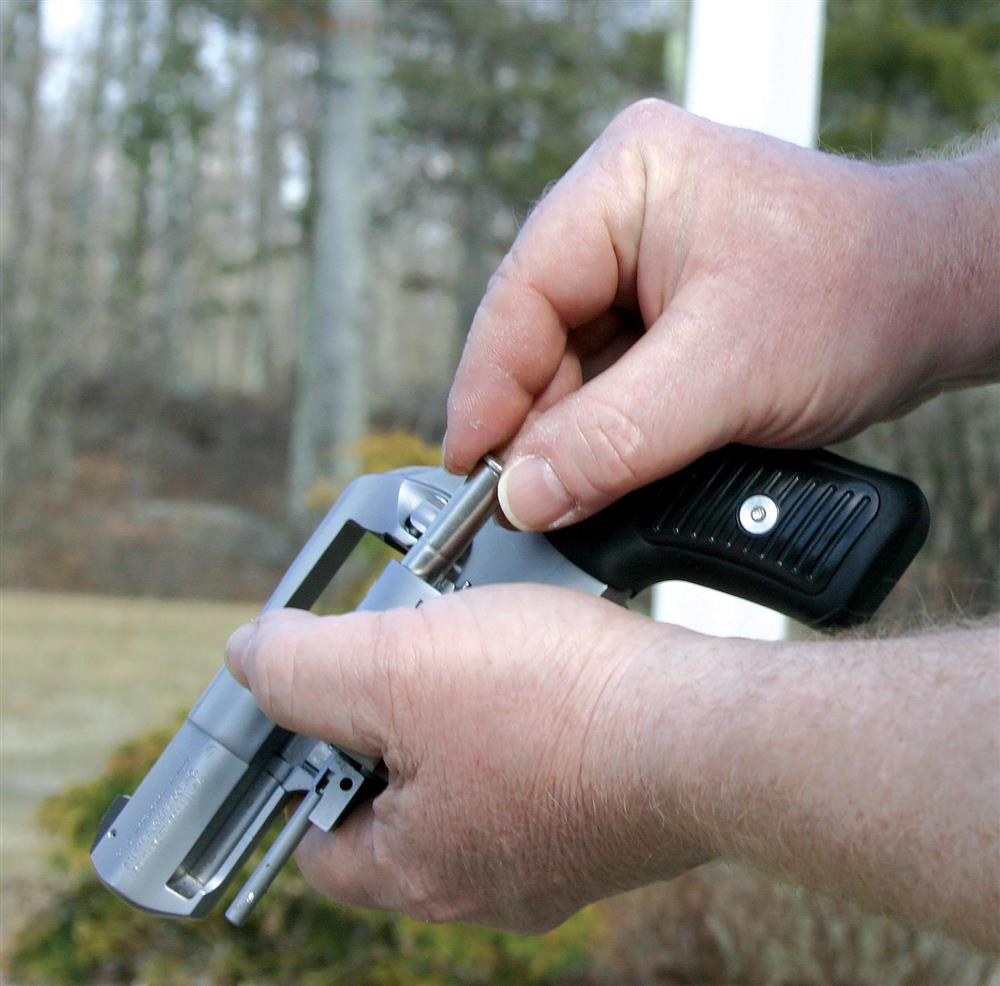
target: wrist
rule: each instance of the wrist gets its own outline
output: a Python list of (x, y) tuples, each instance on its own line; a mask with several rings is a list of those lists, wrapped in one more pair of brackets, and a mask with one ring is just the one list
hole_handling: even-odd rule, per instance
[(680, 872), (723, 855), (730, 841), (722, 828), (731, 805), (732, 765), (730, 756), (743, 696), (748, 657), (742, 648), (758, 646), (753, 642), (704, 636), (658, 623), (653, 644), (634, 659), (634, 721), (637, 725), (638, 785), (646, 794), (647, 820), (644, 830), (647, 878), (668, 879)]
[(882, 253), (887, 260), (889, 304), (893, 330), (889, 335), (890, 357), (908, 365), (917, 385), (917, 400), (946, 388), (997, 379), (1000, 374), (1000, 144), (964, 158), (873, 168), (880, 189)]

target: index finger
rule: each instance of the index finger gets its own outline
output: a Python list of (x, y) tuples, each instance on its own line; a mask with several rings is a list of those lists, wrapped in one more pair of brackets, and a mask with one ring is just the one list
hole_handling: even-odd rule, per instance
[(537, 206), (491, 280), (475, 316), (449, 398), (445, 464), (452, 472), (467, 473), (485, 453), (503, 447), (516, 435), (536, 400), (554, 378), (567, 347), (567, 333), (594, 320), (616, 303), (634, 297), (635, 265), (642, 224), (645, 179), (641, 154), (630, 146), (628, 137), (606, 132), (580, 159)]

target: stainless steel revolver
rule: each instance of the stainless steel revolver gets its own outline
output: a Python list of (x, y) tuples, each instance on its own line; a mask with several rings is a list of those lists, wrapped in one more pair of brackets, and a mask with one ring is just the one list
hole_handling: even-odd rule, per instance
[[(928, 507), (918, 488), (906, 479), (859, 465), (827, 452), (776, 452), (729, 445), (660, 482), (634, 492), (594, 517), (550, 536), (508, 530), (493, 519), (501, 464), (489, 457), (464, 481), (437, 468), (411, 468), (362, 476), (349, 485), (290, 566), (264, 608), (310, 608), (367, 531), (399, 551), (402, 557), (388, 563), (358, 608), (366, 611), (416, 606), (433, 597), (470, 586), (533, 581), (624, 601), (651, 583), (678, 578), (718, 588), (763, 603), (819, 628), (849, 625), (870, 617), (921, 546), (928, 529)], [(162, 915), (193, 918), (208, 915), (288, 802), (296, 795), (302, 800), (230, 904), (225, 916), (237, 926), (245, 921), (311, 824), (330, 832), (362, 798), (376, 796), (385, 783), (384, 770), (374, 759), (281, 728), (264, 715), (251, 695), (223, 668), (196, 702), (185, 721), (131, 797), (118, 797), (103, 816), (90, 856), (103, 883), (134, 906)]]

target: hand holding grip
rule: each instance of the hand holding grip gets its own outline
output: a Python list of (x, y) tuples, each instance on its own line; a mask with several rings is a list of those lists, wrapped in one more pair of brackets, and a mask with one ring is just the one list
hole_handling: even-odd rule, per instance
[(631, 493), (594, 517), (547, 536), (574, 564), (617, 589), (633, 594), (658, 581), (679, 579), (715, 588), (769, 606), (816, 628), (842, 627), (862, 622), (872, 615), (923, 544), (930, 524), (926, 500), (917, 486), (905, 478), (870, 468), (823, 450), (805, 452), (761, 449), (732, 445), (709, 454), (679, 472)]

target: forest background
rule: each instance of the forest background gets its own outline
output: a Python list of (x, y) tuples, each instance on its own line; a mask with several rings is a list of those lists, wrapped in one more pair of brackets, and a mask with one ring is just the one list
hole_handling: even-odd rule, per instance
[[(3, 607), (11, 615), (30, 590), (163, 598), (264, 600), (315, 517), (358, 470), (435, 456), (444, 425), (444, 399), (472, 314), (492, 270), (533, 203), (623, 105), (643, 95), (681, 97), (687, 6), (679, 0), (386, 0), (91, 0), (73, 31), (53, 34), (57, 0), (4, 0), (0, 5), (0, 452)], [(570, 981), (702, 982), (880, 982), (988, 981), (993, 965), (952, 942), (914, 933), (743, 872), (712, 870), (603, 909), (583, 936), (552, 946), (563, 959), (550, 966), (499, 937), (459, 973), (449, 965), (441, 981), (501, 981), (499, 967), (511, 962), (513, 981)], [(947, 149), (1000, 117), (1000, 5), (974, 0), (829, 0), (826, 27), (820, 145), (829, 150), (884, 159)], [(863, 461), (910, 475), (924, 487), (935, 516), (930, 542), (882, 618), (895, 625), (995, 612), (1000, 595), (1000, 396), (994, 387), (941, 397), (907, 419), (870, 430), (851, 449)], [(136, 943), (122, 955), (124, 937), (80, 941), (92, 895), (71, 858), (81, 850), (57, 808), (63, 867), (43, 935), (21, 943), (17, 968), (25, 981), (126, 980), (167, 961), (166, 982), (180, 981), (165, 941), (113, 914)], [(211, 981), (248, 981), (232, 952)], [(183, 948), (201, 957), (225, 940), (220, 929)], [(387, 935), (398, 958), (403, 925), (389, 923), (361, 940)], [(392, 967), (379, 981), (433, 981)], [(432, 935), (411, 954), (455, 949)], [(39, 634), (46, 606), (32, 597)]]

